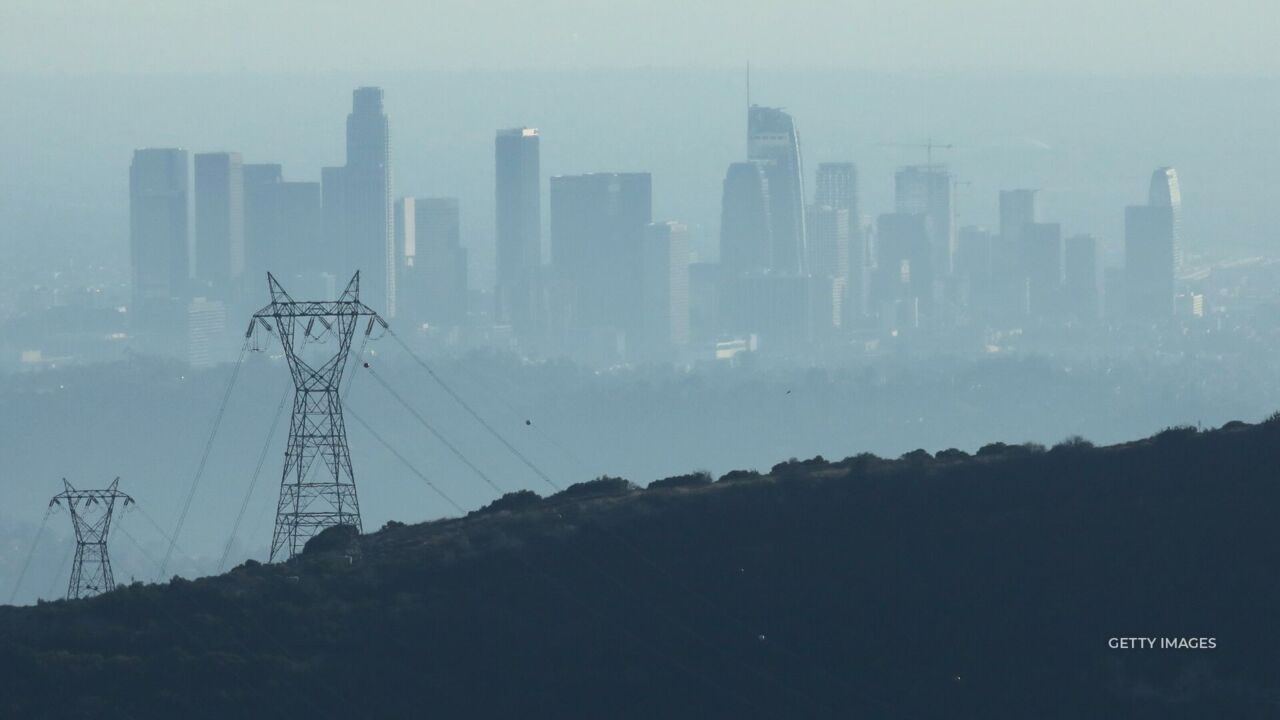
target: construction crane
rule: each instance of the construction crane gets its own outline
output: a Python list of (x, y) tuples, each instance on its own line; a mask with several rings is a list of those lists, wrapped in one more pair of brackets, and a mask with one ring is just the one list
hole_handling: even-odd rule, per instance
[(957, 146), (950, 143), (935, 143), (931, 137), (922, 143), (900, 143), (884, 142), (876, 143), (878, 147), (920, 148), (926, 149), (926, 167), (933, 167), (932, 156), (934, 149), (947, 150), (955, 149)]

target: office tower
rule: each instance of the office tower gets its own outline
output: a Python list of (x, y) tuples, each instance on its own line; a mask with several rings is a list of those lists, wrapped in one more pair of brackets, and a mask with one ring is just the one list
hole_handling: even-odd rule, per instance
[(346, 163), (341, 172), (322, 179), (334, 186), (325, 190), (326, 197), (331, 190), (340, 193), (342, 209), (342, 266), (338, 275), (346, 278), (357, 269), (361, 274), (361, 299), (372, 308), (389, 318), (395, 316), (395, 283), (396, 257), (392, 224), (391, 181), (388, 120), (383, 110), (383, 91), (375, 87), (360, 87), (353, 92), (353, 110), (347, 117)]
[(773, 259), (774, 245), (769, 182), (766, 170), (768, 163), (752, 161), (730, 164), (723, 182), (720, 236), (720, 257), (724, 271), (729, 278), (752, 273), (764, 272), (774, 267)]
[(992, 311), (1004, 321), (1014, 322), (1029, 313), (1029, 295), (1026, 262), (1026, 251), (1023, 245), (1023, 227), (1039, 222), (1038, 190), (1031, 189), (1000, 190), (999, 199), (999, 236), (993, 239), (992, 254)]
[(456, 198), (403, 198), (396, 203), (397, 244), (403, 251), (402, 276), (399, 283), (401, 314), (411, 322), (440, 326), (454, 326), (464, 324), (467, 316), (467, 253), (461, 244), (459, 203)]
[(285, 181), (276, 186), (280, 217), (280, 233), (277, 246), (273, 256), (276, 273), (281, 277), (303, 274), (311, 278), (327, 269), (322, 256), (322, 188), (320, 183)]
[(141, 149), (134, 152), (130, 170), (130, 255), (133, 287), (132, 291), (131, 324), (135, 332), (148, 336), (153, 343), (147, 348), (154, 350), (174, 352), (173, 339), (179, 338), (183, 323), (183, 310), (189, 291), (188, 223), (189, 215), (188, 155), (184, 149)]
[(281, 222), (278, 186), (283, 182), (282, 167), (278, 164), (244, 164), (242, 168), (243, 182), (244, 237), (245, 253), (245, 281), (243, 285), (247, 304), (255, 309), (268, 302), (267, 294), (266, 273), (278, 270), (275, 264), (275, 255), (281, 232)]
[(1066, 239), (1064, 250), (1064, 292), (1066, 309), (1069, 317), (1085, 322), (1092, 322), (1098, 318), (1100, 307), (1100, 281), (1096, 238), (1090, 235), (1078, 235)]
[(244, 272), (245, 257), (244, 236), (244, 180), (240, 153), (231, 152), (195, 153), (194, 160), (195, 249), (195, 278), (205, 291), (214, 297), (229, 301)]
[(932, 239), (933, 235), (930, 216), (920, 213), (895, 213), (880, 215), (877, 221), (876, 270), (871, 289), (872, 308), (884, 318), (895, 314), (888, 306), (904, 303), (912, 308), (912, 317), (921, 312), (927, 315), (932, 311), (934, 280)]
[(1062, 252), (1061, 229), (1059, 223), (1028, 223), (1021, 227), (1021, 244), (1023, 252), (1023, 264), (1027, 280), (1028, 304), (1030, 315), (1043, 318), (1059, 315), (1062, 278)]
[(689, 268), (690, 252), (687, 226), (677, 222), (661, 222), (648, 225), (645, 230), (641, 255), (641, 347), (635, 348), (640, 356), (660, 358), (669, 354), (672, 349), (685, 346), (689, 341)]
[(495, 139), (495, 228), (496, 254), (495, 321), (500, 324), (510, 324), (519, 332), (525, 332), (535, 324), (538, 288), (537, 280), (542, 262), (539, 134), (537, 129), (523, 127), (497, 131)]
[(1173, 206), (1127, 206), (1125, 214), (1125, 311), (1130, 318), (1143, 321), (1161, 320), (1171, 317), (1173, 309), (1175, 248), (1175, 227)]
[(1022, 226), (1033, 223), (1038, 222), (1038, 190), (1032, 189), (1016, 189), (1014, 190), (1001, 190), (999, 196), (999, 209), (1000, 223), (999, 232), (1002, 240), (1006, 242), (1015, 243), (1020, 239)]
[(1181, 196), (1178, 178), (1175, 168), (1165, 166), (1158, 168), (1153, 172), (1149, 188), (1148, 205), (1158, 207), (1167, 207), (1171, 209), (1173, 226), (1174, 262), (1175, 271), (1182, 263), (1181, 233), (1180, 228), (1181, 204)]
[(850, 218), (848, 209), (828, 206), (809, 206), (807, 218), (808, 250), (808, 265), (810, 273), (816, 277), (848, 279), (850, 271), (850, 253), (851, 249)]
[(611, 328), (634, 337), (639, 325), (641, 246), (646, 226), (651, 222), (651, 176), (647, 173), (597, 173), (584, 175), (551, 177), (550, 186), (551, 262), (563, 292), (567, 325), (573, 328)]
[(938, 278), (950, 272), (956, 237), (954, 228), (953, 177), (944, 166), (935, 165), (901, 167), (895, 175), (895, 212), (901, 214), (923, 214), (929, 218), (932, 271)]
[(224, 355), (227, 324), (227, 310), (223, 302), (202, 297), (195, 297), (186, 305), (186, 360), (192, 368), (206, 368), (215, 365)]
[(806, 206), (803, 179), (803, 164), (798, 134), (792, 117), (780, 109), (751, 105), (748, 110), (748, 159), (765, 162), (764, 168), (769, 182), (769, 195), (773, 246), (771, 270), (784, 273), (804, 273), (806, 236), (804, 210)]
[(954, 273), (959, 283), (961, 302), (975, 316), (984, 316), (989, 309), (993, 296), (991, 285), (992, 280), (994, 240), (992, 232), (985, 227), (973, 226), (959, 228), (956, 253), (953, 264)]
[(852, 162), (829, 162), (819, 164), (817, 171), (817, 178), (814, 202), (815, 206), (828, 206), (833, 208), (849, 210), (851, 232), (857, 232), (859, 210), (858, 199), (858, 187), (856, 167)]
[(721, 298), (723, 291), (723, 287), (720, 263), (698, 262), (689, 265), (689, 287), (690, 343), (709, 344), (714, 343), (720, 331)]

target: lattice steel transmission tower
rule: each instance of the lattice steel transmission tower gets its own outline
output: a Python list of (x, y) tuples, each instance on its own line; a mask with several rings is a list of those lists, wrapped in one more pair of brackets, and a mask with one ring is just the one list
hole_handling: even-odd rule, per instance
[(289, 558), (300, 552), (307, 540), (329, 526), (348, 525), (361, 529), (361, 518), (344, 423), (339, 388), (357, 327), (366, 320), (364, 331), (366, 341), (376, 324), (385, 329), (388, 325), (376, 312), (359, 301), (359, 275), (357, 271), (337, 301), (294, 301), (271, 274), (267, 276), (272, 302), (254, 315), (245, 338), (258, 348), (256, 334), (260, 329), (279, 338), (296, 388), (270, 557), (273, 562), (283, 551)]
[(115, 588), (107, 544), (111, 522), (117, 501), (123, 501), (122, 506), (135, 502), (131, 497), (117, 490), (119, 481), (118, 477), (104, 490), (77, 490), (64, 478), (64, 491), (50, 499), (50, 508), (65, 505), (71, 515), (77, 544), (67, 594), (68, 599), (93, 597)]

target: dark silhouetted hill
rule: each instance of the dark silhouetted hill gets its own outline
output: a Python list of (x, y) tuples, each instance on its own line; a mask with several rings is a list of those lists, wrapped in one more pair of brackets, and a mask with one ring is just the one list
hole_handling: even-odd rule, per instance
[[(461, 519), (388, 527), (362, 537), (339, 527), (318, 536), (294, 562), (273, 566), (250, 562), (221, 577), (124, 588), (94, 600), (0, 609), (0, 718), (727, 718), (731, 717), (1054, 718), (1280, 717), (1280, 421), (1201, 432), (1177, 427), (1138, 442), (1098, 449), (1077, 437), (1054, 447), (992, 444), (975, 454), (915, 451), (893, 461), (863, 454), (840, 461), (789, 461), (762, 472), (732, 472), (714, 482), (704, 472), (675, 477), (642, 490), (620, 478), (600, 478), (548, 498), (515, 493)], [(1112, 637), (1214, 638), (1214, 649), (1111, 650)]]

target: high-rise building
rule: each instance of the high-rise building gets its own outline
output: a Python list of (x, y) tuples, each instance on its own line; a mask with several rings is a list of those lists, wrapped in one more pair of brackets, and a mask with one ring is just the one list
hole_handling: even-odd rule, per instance
[(242, 168), (243, 182), (244, 237), (245, 253), (245, 278), (244, 287), (246, 304), (256, 310), (267, 302), (267, 291), (266, 274), (277, 270), (275, 263), (276, 248), (280, 241), (281, 221), (278, 186), (283, 182), (282, 167), (278, 164), (244, 164)]
[(858, 184), (856, 166), (850, 162), (829, 162), (819, 164), (817, 171), (817, 178), (814, 202), (814, 206), (827, 206), (838, 209), (844, 209), (849, 211), (851, 231), (857, 233), (859, 224)]
[(817, 277), (848, 279), (850, 272), (850, 258), (851, 246), (850, 217), (848, 209), (814, 205), (808, 208), (807, 224), (808, 244), (808, 266), (811, 274)]
[(277, 185), (281, 230), (276, 250), (273, 256), (277, 273), (282, 277), (302, 274), (312, 277), (329, 269), (323, 259), (322, 188), (321, 183), (286, 181)]
[(1167, 207), (1171, 209), (1173, 225), (1174, 261), (1176, 270), (1182, 264), (1181, 230), (1180, 226), (1181, 206), (1181, 193), (1177, 174), (1174, 168), (1166, 166), (1158, 168), (1153, 172), (1149, 187), (1148, 200), (1148, 205), (1158, 207)]
[(401, 314), (411, 322), (443, 326), (456, 326), (464, 323), (467, 316), (467, 253), (461, 244), (459, 203), (456, 198), (404, 198), (396, 202), (397, 242), (403, 253), (402, 277), (399, 285)]
[(537, 281), (542, 263), (539, 134), (537, 129), (523, 127), (498, 131), (495, 138), (495, 228), (496, 254), (495, 321), (510, 324), (519, 332), (526, 331), (535, 324), (535, 309), (539, 306)]
[(880, 215), (877, 222), (876, 264), (877, 268), (872, 284), (871, 301), (873, 309), (886, 319), (892, 312), (886, 308), (897, 303), (912, 307), (911, 315), (928, 314), (932, 311), (934, 294), (933, 246), (932, 239), (934, 235), (930, 216), (920, 213), (895, 213)]
[(992, 281), (994, 240), (992, 232), (985, 227), (967, 226), (959, 229), (953, 269), (959, 285), (962, 304), (967, 307), (973, 316), (984, 317), (990, 308), (994, 296), (991, 285)]
[(1096, 239), (1090, 235), (1078, 235), (1066, 239), (1064, 250), (1064, 297), (1066, 310), (1069, 317), (1085, 322), (1091, 322), (1097, 319), (1100, 311), (1100, 278)]
[(141, 149), (134, 152), (130, 172), (130, 252), (132, 279), (131, 323), (135, 332), (149, 336), (155, 342), (149, 347), (159, 351), (178, 352), (172, 341), (181, 339), (185, 306), (189, 291), (189, 168), (187, 151), (178, 149)]
[(1172, 317), (1174, 292), (1175, 242), (1174, 209), (1170, 206), (1127, 206), (1125, 213), (1125, 309), (1130, 318), (1145, 321), (1160, 320)]
[(922, 214), (928, 216), (931, 229), (930, 247), (932, 267), (935, 277), (940, 277), (950, 272), (956, 238), (954, 225), (953, 178), (944, 166), (938, 165), (901, 167), (895, 175), (895, 211), (900, 214)]
[(728, 168), (723, 184), (720, 236), (720, 255), (722, 268), (728, 277), (736, 277), (751, 273), (766, 272), (774, 267), (773, 258), (774, 247), (769, 180), (766, 171), (768, 163), (759, 161), (732, 163)]
[(1039, 217), (1038, 206), (1038, 190), (1031, 189), (1000, 190), (999, 199), (999, 209), (1000, 223), (999, 232), (1002, 240), (1006, 242), (1016, 244), (1021, 237), (1021, 228), (1025, 225), (1037, 222)]
[(1029, 311), (1033, 316), (1045, 318), (1059, 315), (1062, 280), (1062, 244), (1060, 223), (1029, 223), (1021, 227), (1021, 244), (1023, 252), (1023, 265), (1027, 282)]
[(195, 278), (206, 292), (217, 298), (230, 300), (241, 279), (245, 267), (244, 224), (244, 178), (240, 153), (231, 152), (197, 153), (194, 158), (195, 252)]
[(223, 302), (202, 297), (195, 297), (186, 305), (186, 360), (192, 368), (206, 368), (214, 365), (223, 358), (227, 326), (227, 311)]
[(331, 191), (340, 194), (342, 207), (343, 260), (337, 276), (347, 277), (357, 270), (361, 272), (361, 300), (386, 317), (395, 317), (395, 275), (397, 260), (393, 237), (388, 119), (383, 110), (383, 91), (376, 87), (360, 87), (353, 92), (353, 110), (347, 117), (346, 164), (340, 173), (325, 173), (324, 181), (335, 186), (324, 191), (327, 198)]
[(662, 222), (649, 224), (645, 231), (641, 254), (641, 332), (636, 354), (652, 357), (663, 357), (673, 349), (687, 345), (689, 341), (689, 270), (690, 252), (687, 227), (679, 222)]
[(769, 181), (769, 195), (773, 246), (771, 270), (783, 273), (804, 273), (806, 260), (805, 199), (802, 156), (799, 137), (792, 117), (781, 109), (751, 105), (748, 110), (748, 160), (765, 161), (764, 168)]
[(585, 175), (552, 177), (550, 184), (551, 260), (560, 286), (565, 296), (563, 304), (567, 326), (575, 328), (610, 328), (633, 336), (639, 327), (641, 247), (646, 226), (652, 221), (651, 178), (648, 173), (594, 173)]

